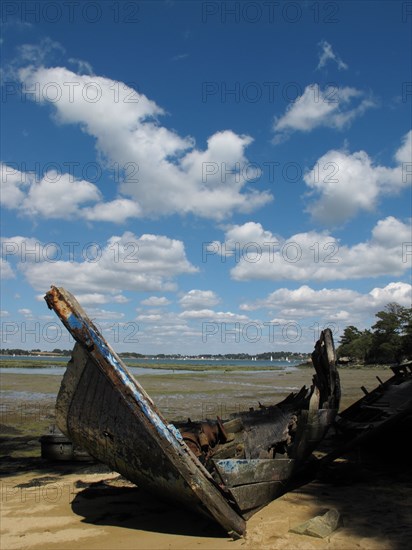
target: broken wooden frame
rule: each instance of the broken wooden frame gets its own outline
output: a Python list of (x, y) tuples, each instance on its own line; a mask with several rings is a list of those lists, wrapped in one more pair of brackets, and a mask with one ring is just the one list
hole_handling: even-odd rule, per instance
[(339, 408), (340, 390), (332, 332), (326, 328), (317, 344), (311, 357), (316, 371), (312, 386), (291, 394), (281, 403), (233, 415), (225, 422), (219, 419), (197, 423), (201, 428), (194, 428), (192, 422), (174, 424), (167, 421), (115, 352), (104, 339), (73, 296), (62, 288), (52, 287), (45, 297), (48, 306), (53, 309), (76, 341), (57, 399), (56, 414), (58, 427), (77, 445), (134, 483), (167, 499), (178, 502), (215, 520), (233, 537), (245, 534), (245, 519), (284, 492), (287, 482), (324, 436)]

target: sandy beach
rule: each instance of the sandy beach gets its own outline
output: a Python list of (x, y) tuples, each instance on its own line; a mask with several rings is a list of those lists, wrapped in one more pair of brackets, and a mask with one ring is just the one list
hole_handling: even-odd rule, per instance
[[(399, 462), (396, 448), (387, 448), (384, 441), (375, 449), (355, 453), (335, 463), (323, 472), (321, 478), (301, 486), (272, 502), (249, 520), (246, 538), (233, 541), (212, 522), (154, 498), (102, 465), (83, 462), (71, 463), (53, 463), (41, 460), (39, 438), (54, 421), (54, 400), (61, 381), (61, 376), (41, 375), (2, 374), (3, 401), (1, 413), (1, 438), (3, 473), (1, 485), (1, 549), (41, 548), (47, 550), (118, 549), (198, 549), (203, 550), (241, 548), (245, 550), (306, 549), (377, 549), (400, 550), (410, 546), (412, 538), (412, 475), (407, 455)], [(191, 374), (143, 376), (139, 380), (160, 406), (168, 418), (227, 416), (230, 412), (262, 402), (278, 401), (294, 389), (310, 383), (312, 372), (308, 369), (301, 369), (287, 374), (268, 372), (251, 375), (247, 373)], [(341, 370), (344, 407), (361, 396), (360, 385), (372, 389), (376, 384), (376, 375), (386, 380), (391, 374), (388, 369)], [(291, 533), (289, 529), (332, 508), (339, 511), (343, 525), (325, 540)]]

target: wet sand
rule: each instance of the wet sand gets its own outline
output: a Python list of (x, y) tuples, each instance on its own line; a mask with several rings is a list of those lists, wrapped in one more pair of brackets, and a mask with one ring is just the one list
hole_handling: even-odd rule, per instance
[[(2, 376), (1, 440), (3, 475), (1, 486), (1, 549), (40, 548), (47, 550), (120, 549), (242, 549), (246, 550), (303, 549), (347, 549), (400, 550), (409, 547), (412, 539), (412, 475), (408, 458), (398, 463), (396, 449), (386, 449), (385, 443), (370, 451), (357, 452), (327, 469), (320, 479), (302, 486), (271, 503), (249, 520), (246, 538), (233, 541), (212, 522), (154, 498), (101, 465), (84, 463), (48, 463), (40, 458), (39, 438), (54, 421), (54, 402), (61, 380), (59, 376), (7, 374)], [(262, 403), (278, 401), (305, 383), (310, 384), (312, 373), (308, 368), (288, 373), (201, 373), (154, 376), (142, 376), (139, 380), (169, 419), (227, 416), (232, 412)], [(376, 374), (384, 380), (390, 376), (389, 369), (361, 369), (357, 370), (341, 370), (343, 393), (343, 408), (362, 396), (361, 384), (370, 389), (376, 386)], [(331, 508), (336, 508), (342, 516), (343, 525), (326, 540), (290, 533), (290, 528)]]

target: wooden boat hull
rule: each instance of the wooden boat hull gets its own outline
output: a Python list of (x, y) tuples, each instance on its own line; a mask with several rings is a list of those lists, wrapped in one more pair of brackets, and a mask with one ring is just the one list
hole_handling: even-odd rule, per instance
[[(60, 430), (70, 438), (73, 443), (141, 487), (172, 501), (176, 501), (215, 520), (230, 534), (237, 536), (244, 534), (246, 526), (245, 519), (285, 491), (287, 482), (324, 436), (337, 411), (340, 396), (339, 381), (335, 365), (336, 359), (330, 333), (326, 332), (318, 343), (312, 358), (316, 372), (311, 389), (304, 387), (296, 394), (292, 394), (281, 403), (233, 415), (225, 424), (219, 419), (215, 422), (172, 424), (167, 422), (145, 391), (131, 375), (121, 360), (106, 342), (73, 296), (63, 289), (54, 287), (44, 297), (77, 342), (61, 385), (56, 404), (57, 423)], [(225, 433), (225, 427), (237, 432), (229, 435)]]
[(364, 396), (339, 414), (336, 418), (334, 424), (336, 432), (333, 442), (333, 449), (319, 461), (319, 467), (326, 465), (356, 448), (370, 443), (388, 447), (393, 450), (396, 445), (404, 442), (405, 448), (409, 448), (405, 434), (409, 433), (412, 422), (412, 362), (406, 364), (392, 367), (393, 376), (384, 382), (378, 378), (379, 385), (369, 392), (363, 386)]
[(149, 397), (128, 372), (121, 360), (107, 344), (72, 295), (64, 290), (53, 287), (46, 297), (47, 302), (55, 311), (77, 341), (57, 399), (57, 425), (74, 443), (136, 484), (200, 512), (217, 521), (227, 532), (242, 535), (245, 531), (245, 520), (229, 502), (210, 474), (189, 450), (176, 429), (163, 418)]
[(346, 440), (348, 445), (352, 447), (363, 443), (364, 441), (379, 437), (395, 429), (395, 427), (408, 418), (412, 417), (412, 363), (392, 367), (393, 376), (384, 382), (379, 379), (379, 385), (370, 392), (363, 388), (365, 395), (339, 414), (336, 420), (336, 427)]

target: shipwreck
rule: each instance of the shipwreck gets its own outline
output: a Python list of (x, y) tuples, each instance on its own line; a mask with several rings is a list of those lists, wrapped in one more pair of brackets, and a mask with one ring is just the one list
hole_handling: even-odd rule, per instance
[(146, 392), (132, 376), (123, 362), (102, 336), (74, 297), (63, 288), (52, 287), (45, 297), (48, 307), (53, 309), (76, 341), (56, 402), (56, 416), (58, 427), (73, 443), (135, 484), (166, 499), (179, 503), (203, 514), (217, 522), (233, 537), (244, 535), (246, 528), (246, 520), (258, 510), (285, 492), (288, 481), (293, 478), (325, 435), (336, 416), (340, 399), (340, 385), (332, 334), (328, 329), (322, 332), (312, 355), (315, 372), (311, 386), (291, 394), (281, 402), (234, 414), (227, 419), (179, 422), (174, 423), (164, 417)]
[(333, 440), (333, 449), (324, 457), (320, 461), (320, 467), (344, 455), (356, 448), (379, 442), (385, 441), (385, 445), (394, 447), (400, 441), (404, 440), (404, 434), (409, 433), (412, 423), (412, 361), (390, 367), (393, 375), (384, 382), (377, 376), (378, 384), (373, 390), (369, 391), (362, 385), (361, 389), (364, 395), (336, 416), (333, 427), (335, 432)]

